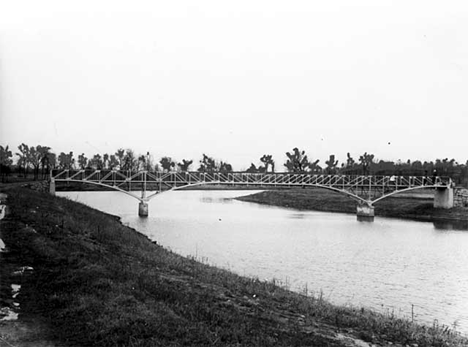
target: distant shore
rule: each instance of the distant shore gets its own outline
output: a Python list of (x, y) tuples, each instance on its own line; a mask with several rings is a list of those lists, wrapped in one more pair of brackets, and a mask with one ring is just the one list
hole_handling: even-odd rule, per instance
[[(386, 217), (406, 219), (429, 222), (434, 222), (435, 224), (452, 223), (457, 227), (466, 227), (468, 230), (468, 208), (439, 209), (433, 208), (432, 193), (430, 190), (411, 194), (397, 195), (382, 200), (375, 204), (375, 212), (376, 218), (380, 217)], [(239, 200), (249, 202), (297, 209), (356, 214), (356, 202), (347, 196), (337, 193), (321, 189), (292, 189), (290, 190), (276, 190), (264, 191), (254, 194), (237, 198)]]

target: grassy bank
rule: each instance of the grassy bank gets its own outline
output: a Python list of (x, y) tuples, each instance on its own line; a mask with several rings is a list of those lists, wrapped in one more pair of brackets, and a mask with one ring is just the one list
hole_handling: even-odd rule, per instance
[[(350, 198), (342, 194), (321, 189), (293, 189), (289, 190), (277, 190), (265, 191), (255, 194), (238, 198), (239, 200), (277, 206), (287, 207), (304, 210), (310, 210), (347, 213), (356, 214), (356, 202)], [(442, 222), (447, 221), (455, 221), (468, 227), (468, 208), (456, 208), (447, 210), (434, 208), (431, 192), (425, 193), (407, 194), (400, 197), (397, 195), (381, 200), (375, 204), (375, 216), (393, 217), (424, 221)]]
[[(273, 283), (246, 278), (177, 255), (152, 242), (141, 234), (121, 224), (118, 219), (75, 202), (22, 188), (6, 188), (8, 213), (0, 225), (0, 238), (5, 242), (8, 253), (1, 253), (1, 300), (4, 305), (11, 304), (10, 284), (19, 282), (23, 286), (17, 299), (20, 304), (20, 320), (37, 319), (41, 324), (41, 338), (53, 341), (59, 346), (187, 346), (206, 345), (229, 346), (325, 346), (386, 345), (451, 346), (468, 345), (468, 341), (446, 327), (424, 327), (396, 317), (377, 314), (366, 310), (332, 306), (320, 297), (312, 297), (290, 292)], [(30, 265), (33, 270), (21, 275), (13, 270)], [(0, 335), (3, 341), (7, 341), (7, 335)], [(0, 321), (0, 331), (6, 323)]]

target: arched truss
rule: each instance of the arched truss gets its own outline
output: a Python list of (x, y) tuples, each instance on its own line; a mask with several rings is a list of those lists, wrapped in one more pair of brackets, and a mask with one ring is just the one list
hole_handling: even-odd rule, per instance
[(435, 188), (442, 187), (438, 185), (427, 185), (429, 186), (425, 186), (411, 187), (399, 190), (396, 190), (390, 193), (384, 195), (370, 202), (371, 205), (375, 204), (377, 202), (386, 198), (400, 193), (416, 190), (420, 189)]
[[(157, 192), (147, 197), (147, 201), (158, 195), (162, 193), (179, 190), (183, 190), (186, 188), (197, 186), (208, 185), (218, 185), (223, 183), (217, 182), (200, 182), (202, 183), (190, 184), (183, 186), (175, 187), (165, 191), (159, 192)], [(336, 192), (346, 195), (355, 200), (359, 202), (366, 203), (368, 201), (350, 192), (343, 190), (327, 186), (319, 185), (310, 185), (307, 187), (322, 188)], [(289, 185), (287, 186), (297, 188), (303, 186), (301, 185), (295, 185), (293, 186)]]
[[(347, 196), (362, 204), (372, 205), (381, 200), (399, 193), (420, 189), (433, 188), (446, 188), (452, 185), (450, 178), (438, 178), (436, 184), (429, 184), (430, 178), (412, 176), (408, 177), (370, 176), (320, 175), (301, 173), (246, 173), (242, 172), (228, 173), (173, 172), (165, 173), (157, 173), (144, 171), (138, 172), (108, 171), (97, 171), (90, 172), (83, 170), (74, 171), (68, 170), (58, 171), (54, 176), (51, 171), (51, 180), (59, 182), (67, 182), (88, 183), (104, 187), (124, 193), (142, 202), (148, 201), (163, 192), (174, 191), (196, 186), (209, 185), (232, 185), (251, 186), (260, 188), (265, 187), (313, 187), (327, 189)], [(119, 186), (135, 184), (141, 188), (141, 198)], [(152, 186), (159, 185), (158, 191), (146, 197), (146, 190), (147, 184)], [(367, 197), (367, 193), (380, 193), (379, 197), (373, 200), (359, 196), (359, 192)], [(162, 183), (166, 186), (168, 190), (161, 190)], [(391, 193), (386, 193), (387, 189), (394, 189)]]
[[(75, 182), (80, 183), (91, 184), (100, 186), (112, 189), (120, 192), (130, 196), (140, 201), (144, 201), (145, 200), (141, 198), (130, 192), (120, 188), (119, 187), (101, 183), (99, 182), (91, 181), (87, 181), (71, 179), (67, 179), (66, 182)], [(62, 182), (62, 180), (57, 180), (60, 182)]]

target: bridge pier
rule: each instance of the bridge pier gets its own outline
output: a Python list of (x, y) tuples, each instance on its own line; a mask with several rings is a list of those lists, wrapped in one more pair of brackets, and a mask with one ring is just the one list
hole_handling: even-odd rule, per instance
[(374, 219), (374, 208), (375, 207), (370, 204), (366, 203), (358, 203), (357, 208), (357, 219), (360, 221), (373, 221)]
[(140, 201), (139, 206), (138, 213), (140, 217), (148, 217), (149, 213), (149, 207), (147, 202), (145, 201)]
[(454, 189), (451, 187), (436, 187), (434, 191), (434, 208), (438, 208), (449, 209), (454, 207)]

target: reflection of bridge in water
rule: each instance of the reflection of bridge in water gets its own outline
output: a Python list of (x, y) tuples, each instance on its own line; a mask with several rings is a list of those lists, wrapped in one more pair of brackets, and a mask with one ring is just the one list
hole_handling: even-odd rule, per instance
[[(256, 173), (234, 172), (227, 173), (215, 172), (170, 172), (166, 173), (145, 171), (132, 172), (128, 171), (80, 170), (55, 170), (51, 172), (50, 185), (50, 192), (55, 193), (56, 182), (75, 182), (93, 184), (122, 192), (139, 200), (139, 216), (148, 216), (148, 201), (162, 192), (197, 186), (207, 185), (248, 186), (256, 189), (279, 187), (314, 187), (328, 189), (348, 196), (358, 202), (357, 211), (357, 216), (374, 217), (374, 208), (373, 204), (385, 198), (399, 193), (419, 189), (434, 188), (434, 207), (443, 208), (453, 208), (453, 185), (451, 179), (446, 177), (398, 176), (378, 176), (322, 175), (307, 173)], [(140, 194), (134, 194), (137, 190)], [(149, 190), (153, 192), (148, 195)]]

